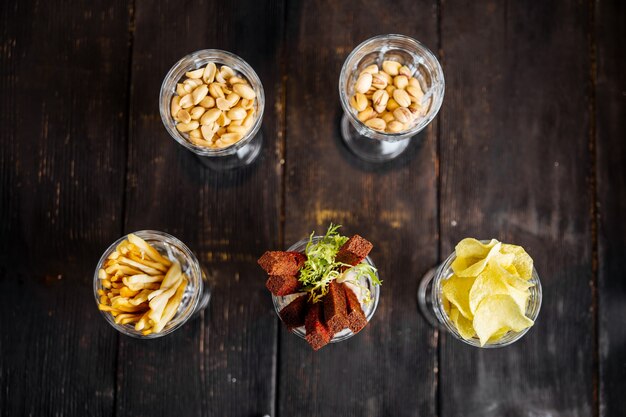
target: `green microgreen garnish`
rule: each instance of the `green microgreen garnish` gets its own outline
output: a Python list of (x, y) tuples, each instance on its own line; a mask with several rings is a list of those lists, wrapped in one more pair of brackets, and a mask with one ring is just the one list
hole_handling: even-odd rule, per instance
[[(380, 285), (381, 282), (376, 275), (376, 269), (370, 265), (362, 263), (354, 267), (348, 264), (337, 262), (335, 259), (337, 253), (343, 244), (347, 242), (348, 238), (339, 234), (338, 229), (342, 226), (331, 223), (325, 235), (318, 242), (314, 242), (315, 232), (311, 233), (305, 252), (307, 259), (304, 264), (299, 273), (299, 280), (303, 286), (303, 290), (309, 293), (309, 301), (313, 303), (319, 302), (327, 294), (329, 283), (343, 275), (344, 266), (357, 273), (354, 278), (348, 281), (362, 288), (364, 287), (359, 283), (359, 279), (364, 276), (368, 276), (375, 285)], [(365, 288), (365, 300), (368, 304), (371, 300), (369, 289)]]

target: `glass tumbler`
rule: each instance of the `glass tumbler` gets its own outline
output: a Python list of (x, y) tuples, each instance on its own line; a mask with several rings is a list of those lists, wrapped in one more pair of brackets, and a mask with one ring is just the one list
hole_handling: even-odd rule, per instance
[[(409, 139), (421, 131), (435, 118), (442, 104), (445, 87), (443, 72), (440, 63), (432, 52), (421, 43), (407, 36), (396, 34), (387, 34), (371, 38), (362, 43), (351, 52), (344, 63), (340, 74), (339, 85), (339, 94), (344, 113), (341, 122), (341, 131), (342, 137), (348, 148), (360, 158), (369, 162), (383, 162), (398, 157), (409, 145)], [(377, 64), (380, 69), (385, 60), (397, 61), (408, 67), (413, 75), (419, 82), (424, 95), (421, 105), (428, 106), (425, 114), (416, 118), (405, 131), (394, 133), (377, 131), (367, 126), (357, 118), (357, 112), (350, 104), (350, 99), (355, 93), (354, 86), (359, 75), (368, 65)]]
[[(169, 259), (180, 263), (181, 269), (187, 276), (189, 280), (176, 314), (167, 324), (161, 332), (145, 335), (140, 331), (135, 330), (134, 325), (130, 324), (123, 325), (116, 323), (111, 313), (106, 311), (100, 311), (110, 325), (123, 334), (137, 338), (146, 339), (151, 339), (164, 336), (174, 331), (180, 327), (192, 317), (196, 315), (208, 306), (211, 294), (205, 274), (197, 258), (185, 244), (178, 239), (164, 232), (149, 230), (144, 230), (133, 233), (154, 247), (160, 254)], [(104, 289), (98, 276), (98, 272), (103, 266), (109, 255), (114, 252), (119, 244), (127, 239), (127, 235), (120, 238), (109, 246), (100, 259), (95, 270), (93, 280), (93, 290), (97, 305), (99, 301), (98, 290)]]
[[(418, 305), (422, 314), (432, 326), (451, 334), (457, 339), (472, 346), (480, 347), (480, 341), (476, 336), (468, 340), (462, 337), (444, 309), (442, 291), (444, 281), (453, 274), (451, 266), (456, 258), (456, 254), (454, 251), (441, 265), (428, 271), (422, 278), (417, 293)], [(530, 282), (535, 285), (529, 289), (530, 295), (526, 308), (525, 315), (532, 320), (536, 321), (541, 307), (542, 297), (542, 286), (537, 272), (534, 268)], [(529, 331), (533, 326), (518, 332), (511, 331), (495, 342), (488, 342), (482, 348), (495, 348), (507, 346), (517, 341)]]
[[(371, 304), (364, 306), (363, 311), (368, 323), (375, 313), (379, 300), (380, 294), (380, 290), (379, 286), (374, 285), (369, 278), (362, 282), (370, 292), (371, 296)], [(276, 313), (280, 317), (279, 312), (285, 307), (294, 299), (299, 295), (278, 296), (272, 295), (272, 299)], [(348, 339), (355, 335), (349, 328), (347, 328), (335, 334), (329, 343), (337, 343)], [(306, 238), (297, 242), (286, 250), (297, 252), (304, 253), (310, 238)], [(292, 329), (292, 332), (304, 340), (306, 335), (305, 326)], [(369, 256), (363, 261), (375, 268), (374, 264)], [(324, 236), (313, 236), (313, 243), (319, 242)], [(375, 276), (379, 277), (377, 271)]]
[[(215, 49), (207, 49), (194, 52), (184, 57), (175, 64), (166, 75), (161, 87), (159, 101), (161, 119), (168, 133), (181, 145), (196, 154), (204, 165), (212, 169), (219, 170), (230, 169), (249, 165), (256, 159), (260, 152), (263, 140), (260, 130), (264, 111), (265, 99), (263, 86), (258, 76), (251, 66), (238, 56), (226, 51)], [(186, 137), (186, 133), (179, 132), (170, 111), (170, 104), (176, 90), (176, 85), (183, 80), (186, 72), (204, 67), (210, 62), (214, 62), (218, 68), (222, 65), (227, 65), (245, 77), (256, 94), (255, 112), (256, 116), (254, 123), (250, 129), (241, 140), (227, 147), (219, 149), (213, 149), (197, 145), (189, 141)]]

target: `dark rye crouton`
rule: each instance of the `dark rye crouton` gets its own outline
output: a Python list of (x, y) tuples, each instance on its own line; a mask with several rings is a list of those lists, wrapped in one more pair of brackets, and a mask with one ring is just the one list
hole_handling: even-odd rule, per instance
[(324, 315), (326, 324), (330, 331), (333, 335), (348, 327), (348, 322), (346, 300), (345, 292), (337, 282), (331, 281), (329, 285), (327, 294), (323, 297)]
[(295, 276), (283, 275), (271, 275), (266, 282), (266, 286), (269, 291), (273, 294), (277, 296), (283, 296), (295, 293), (299, 289), (301, 284)]
[(309, 304), (309, 308), (305, 318), (306, 340), (314, 350), (318, 350), (330, 342), (332, 335), (326, 326), (323, 321), (323, 308), (322, 303)]
[(297, 252), (275, 251), (266, 251), (258, 261), (259, 265), (270, 275), (295, 276), (303, 265), (306, 259), (304, 254)]
[(308, 296), (306, 294), (298, 297), (280, 311), (280, 317), (287, 327), (291, 329), (297, 327), (303, 326), (305, 323), (305, 319), (307, 308), (307, 300)]
[(358, 235), (354, 235), (338, 250), (336, 257), (336, 261), (354, 266), (359, 264), (369, 253), (373, 247), (372, 243)]
[(348, 314), (347, 316), (349, 324), (348, 326), (353, 333), (357, 333), (364, 328), (367, 324), (367, 320), (365, 316), (360, 303), (355, 293), (347, 286), (342, 284), (342, 286), (345, 292), (347, 307)]

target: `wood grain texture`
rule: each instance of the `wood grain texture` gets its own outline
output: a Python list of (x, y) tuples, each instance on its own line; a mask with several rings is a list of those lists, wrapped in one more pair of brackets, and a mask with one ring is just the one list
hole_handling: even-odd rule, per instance
[(623, 135), (626, 130), (626, 65), (624, 58), (626, 51), (626, 8), (623, 2), (615, 1), (595, 1), (595, 18), (597, 69), (595, 106), (598, 201), (599, 287), (599, 325), (600, 387), (599, 392), (600, 416), (605, 417), (623, 415), (626, 409), (624, 390), (626, 386), (626, 329), (623, 325), (626, 311), (626, 228), (623, 218), (626, 210), (626, 146)]
[(342, 113), (337, 90), (340, 69), (351, 50), (369, 37), (383, 33), (402, 33), (417, 38), (436, 51), (437, 41), (435, 2), (399, 1), (391, 9), (384, 3), (371, 1), (349, 2), (301, 2), (289, 2), (287, 25), (287, 63), (286, 210), (285, 229), (286, 243), (290, 244), (307, 236), (313, 230), (322, 234), (330, 222), (342, 224), (344, 234), (359, 234), (374, 242), (372, 257), (384, 281), (378, 309), (370, 324), (352, 339), (314, 352), (306, 343), (282, 328), (279, 364), (279, 416), (427, 416), (435, 414), (436, 366), (436, 334), (418, 315), (415, 296), (419, 277), (437, 261), (436, 179), (435, 172), (436, 126), (432, 125), (416, 139), (406, 158), (389, 165), (375, 167), (362, 164), (346, 150), (340, 139), (339, 122)]
[(109, 416), (113, 413), (117, 335), (101, 318), (93, 299), (92, 278), (96, 263), (107, 244), (118, 236), (122, 228), (121, 201), (125, 165), (128, 47), (128, 10), (122, 1), (107, 5), (76, 1), (59, 6), (50, 2), (20, 1), (0, 4), (0, 377), (0, 416), (88, 415)]
[[(200, 318), (189, 322), (175, 333), (162, 339), (146, 342), (121, 338), (117, 391), (117, 416), (162, 415), (255, 416), (273, 413), (277, 321), (256, 260), (267, 247), (278, 246), (281, 186), (280, 146), (283, 127), (280, 60), (284, 17), (283, 3), (258, 1), (186, 3), (136, 1), (132, 78), (132, 122), (129, 152), (126, 231), (151, 228), (166, 231), (178, 237), (192, 249), (208, 272), (213, 292), (210, 308)], [(207, 48), (217, 48), (233, 52), (247, 61), (259, 75), (265, 87), (266, 101), (263, 130), (265, 140), (262, 155), (252, 168), (222, 173), (207, 170), (193, 154), (178, 144), (168, 135), (160, 119), (157, 98), (163, 77), (174, 63), (189, 52)]]
[(448, 335), (442, 336), (441, 375), (441, 416), (591, 416), (593, 412), (593, 353), (594, 321), (592, 313), (591, 189), (587, 181), (591, 171), (589, 151), (589, 114), (588, 5), (566, 2), (505, 3), (489, 2), (445, 1), (442, 5), (442, 46), (444, 53), (443, 67), (447, 78), (447, 95), (442, 112), (441, 159), (441, 211), (442, 253), (447, 255), (463, 237), (494, 238), (523, 245), (533, 257), (543, 285), (543, 303), (537, 323), (525, 337), (512, 346), (495, 350), (481, 350), (467, 346)]

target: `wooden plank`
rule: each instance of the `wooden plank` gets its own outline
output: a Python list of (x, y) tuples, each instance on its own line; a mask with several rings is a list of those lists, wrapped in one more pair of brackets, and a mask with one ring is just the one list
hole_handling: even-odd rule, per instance
[(543, 304), (537, 323), (525, 337), (512, 346), (495, 350), (483, 350), (467, 346), (445, 334), (442, 339), (441, 374), (441, 416), (488, 416), (543, 415), (589, 416), (593, 414), (593, 354), (594, 324), (590, 283), (592, 279), (591, 191), (587, 179), (592, 167), (588, 148), (590, 127), (588, 86), (590, 69), (587, 50), (588, 5), (563, 1), (522, 3), (447, 1), (442, 5), (442, 44), (447, 85), (447, 95), (442, 112), (441, 159), (441, 210), (442, 254), (450, 253), (456, 243), (463, 237), (494, 238), (523, 245), (533, 257), (543, 285)]
[[(267, 1), (184, 3), (138, 1), (136, 5), (132, 74), (132, 122), (127, 199), (126, 231), (152, 228), (169, 232), (187, 243), (207, 269), (213, 286), (213, 295), (209, 310), (199, 319), (190, 322), (169, 337), (147, 342), (121, 337), (117, 393), (117, 415), (203, 415), (228, 416), (273, 414), (277, 321), (256, 260), (262, 251), (279, 243), (281, 172), (280, 157), (282, 130), (280, 50), (283, 37), (284, 3)], [(226, 49), (242, 57), (257, 71), (265, 87), (266, 101), (263, 129), (265, 139), (262, 157), (249, 169), (221, 173), (207, 170), (193, 155), (169, 137), (160, 120), (157, 98), (162, 80), (169, 69), (179, 58), (193, 51), (208, 48)]]
[(626, 65), (624, 61), (626, 30), (626, 7), (622, 1), (595, 2), (595, 30), (597, 61), (597, 69), (595, 107), (598, 202), (599, 286), (599, 344), (600, 376), (599, 403), (601, 416), (613, 416), (623, 414), (626, 407), (626, 400), (623, 395), (626, 378), (626, 351), (623, 346), (626, 339), (626, 328), (619, 324), (620, 318), (626, 317), (626, 261), (623, 256), (626, 251), (626, 227), (623, 220), (623, 214), (626, 210), (626, 145), (623, 140), (626, 127)]
[(435, 414), (436, 370), (436, 334), (418, 314), (415, 296), (419, 277), (437, 261), (436, 184), (436, 126), (432, 125), (419, 137), (407, 157), (383, 167), (373, 167), (360, 163), (344, 148), (339, 135), (339, 121), (342, 113), (337, 90), (340, 69), (349, 52), (366, 38), (382, 33), (402, 33), (416, 38), (437, 51), (436, 2), (399, 1), (391, 5), (372, 1), (348, 2), (289, 2), (286, 46), (288, 67), (287, 93), (286, 244), (305, 238), (313, 230), (323, 233), (330, 222), (342, 224), (344, 234), (358, 233), (374, 242), (372, 256), (384, 281), (378, 310), (369, 326), (350, 340), (313, 352), (305, 342), (281, 328), (279, 368), (279, 416), (335, 415), (352, 416), (426, 416)]
[(71, 1), (60, 6), (51, 2), (21, 1), (3, 3), (0, 9), (0, 246), (0, 415), (80, 415), (109, 416), (113, 413), (117, 335), (99, 315), (92, 293), (92, 278), (96, 263), (107, 244), (121, 232), (123, 181), (125, 167), (128, 48), (128, 10), (123, 2), (112, 2), (106, 6), (84, 1)]

